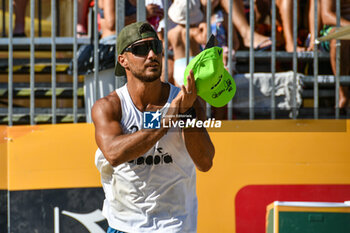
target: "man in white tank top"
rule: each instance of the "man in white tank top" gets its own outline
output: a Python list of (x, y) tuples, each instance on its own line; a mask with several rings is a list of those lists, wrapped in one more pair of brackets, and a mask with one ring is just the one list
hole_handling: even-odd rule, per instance
[[(205, 120), (205, 114), (197, 98), (195, 83), (192, 72), (187, 79), (187, 85), (180, 88), (161, 82), (160, 78), (162, 67), (162, 45), (153, 29), (148, 23), (140, 22), (126, 26), (120, 33), (117, 42), (118, 61), (116, 68), (116, 75), (127, 75), (127, 84), (96, 102), (92, 110), (92, 117), (95, 127), (95, 136), (98, 147), (95, 157), (95, 163), (101, 174), (101, 179), (106, 196), (103, 206), (103, 214), (107, 218), (109, 226), (108, 233), (123, 232), (135, 233), (152, 232), (172, 232), (191, 233), (196, 232), (197, 222), (196, 168), (201, 171), (208, 171), (211, 167), (214, 154), (214, 147), (205, 128), (191, 128), (183, 129), (163, 126), (171, 121), (176, 121), (179, 114), (190, 115), (198, 119)], [(145, 116), (151, 110), (153, 117), (161, 120), (158, 128), (147, 129), (144, 124)]]

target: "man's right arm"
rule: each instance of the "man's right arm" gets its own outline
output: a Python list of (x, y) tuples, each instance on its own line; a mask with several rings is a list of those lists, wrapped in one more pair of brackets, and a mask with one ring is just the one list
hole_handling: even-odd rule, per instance
[[(92, 109), (92, 117), (95, 127), (95, 138), (98, 146), (109, 163), (113, 166), (117, 166), (121, 164), (137, 158), (145, 153), (166, 133), (166, 129), (163, 128), (159, 129), (154, 129), (140, 130), (131, 134), (124, 134), (120, 122), (121, 116), (120, 103), (119, 101), (113, 102), (108, 98), (104, 98), (97, 101)], [(119, 106), (116, 106), (115, 102), (119, 102)]]
[(103, 153), (108, 162), (113, 166), (121, 164), (137, 158), (145, 153), (167, 132), (168, 128), (152, 129), (143, 129), (131, 134), (124, 134), (120, 122), (121, 117), (120, 102), (118, 97), (112, 97), (114, 98), (118, 98), (117, 101), (112, 101), (108, 98), (102, 98), (95, 103), (92, 109), (92, 117), (95, 127), (95, 137), (97, 145)]

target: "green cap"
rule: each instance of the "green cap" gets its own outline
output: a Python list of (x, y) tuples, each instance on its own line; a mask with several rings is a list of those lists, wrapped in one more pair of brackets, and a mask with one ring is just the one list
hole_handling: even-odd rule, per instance
[[(143, 39), (153, 37), (157, 39), (158, 39), (157, 33), (155, 31), (151, 25), (145, 21), (141, 22), (138, 22), (128, 25), (121, 30), (118, 36), (117, 41), (117, 51), (118, 55), (123, 53), (124, 50), (129, 46), (135, 42)], [(121, 66), (118, 61), (117, 61), (115, 69), (115, 75), (120, 76), (121, 76), (125, 75), (125, 71), (124, 67)]]
[(190, 61), (188, 65), (185, 70), (184, 77), (184, 85), (187, 85), (187, 77), (189, 74), (190, 70), (193, 70), (197, 91), (198, 96), (199, 96), (211, 105), (215, 107), (221, 107), (225, 105), (234, 97), (236, 90), (236, 86), (233, 78), (225, 68), (223, 62), (223, 52), (222, 48), (218, 47), (212, 47), (203, 51)]

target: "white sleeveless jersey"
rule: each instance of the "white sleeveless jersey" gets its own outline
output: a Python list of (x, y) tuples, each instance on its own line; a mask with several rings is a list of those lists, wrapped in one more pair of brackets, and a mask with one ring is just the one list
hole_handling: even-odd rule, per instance
[[(109, 163), (105, 158), (101, 151), (98, 149), (95, 156), (95, 162), (97, 167), (101, 174), (101, 178), (105, 195), (105, 199), (103, 207), (103, 214), (107, 219), (110, 227), (122, 231), (130, 233), (147, 232), (179, 232), (184, 233), (191, 232), (196, 232), (197, 222), (196, 170), (193, 162), (188, 153), (181, 134), (181, 130), (177, 128), (171, 128), (147, 153), (132, 161), (113, 167)], [(120, 99), (122, 112), (121, 124), (125, 134), (129, 134), (141, 129), (143, 125), (143, 113), (138, 110), (133, 103), (126, 85), (116, 90)], [(168, 101), (161, 110), (163, 114), (167, 111), (171, 101), (175, 98), (180, 89), (171, 85)]]

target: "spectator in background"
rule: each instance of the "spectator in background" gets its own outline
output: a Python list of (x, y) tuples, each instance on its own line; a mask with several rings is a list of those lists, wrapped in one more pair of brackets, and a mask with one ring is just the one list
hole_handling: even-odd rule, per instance
[[(211, 0), (211, 5), (212, 9), (210, 23), (211, 21), (211, 33), (216, 37), (218, 44), (216, 45), (223, 48), (223, 61), (226, 69), (229, 70), (228, 63), (228, 55), (229, 51), (228, 46), (228, 14), (223, 10), (221, 6), (217, 0)], [(227, 113), (227, 108), (225, 105), (224, 107), (218, 108), (212, 107), (212, 114), (216, 119), (221, 120), (226, 119)], [(236, 32), (233, 35), (233, 51), (231, 51), (232, 55), (233, 73), (235, 72), (235, 66), (236, 62), (235, 57), (235, 52), (239, 47), (239, 42)], [(203, 10), (206, 11), (207, 1), (202, 0), (201, 2), (203, 6)]]
[[(165, 82), (169, 80), (173, 83), (173, 77), (174, 59), (173, 48), (168, 43), (168, 62), (167, 60), (168, 65), (167, 70), (168, 68), (167, 75), (168, 73), (168, 78), (166, 81), (165, 76), (165, 56), (163, 56), (163, 67), (162, 65), (163, 70), (162, 72), (161, 79), (164, 83)], [(167, 19), (163, 18), (159, 23), (158, 30), (157, 28), (157, 33), (159, 38), (163, 43), (163, 48), (165, 48), (165, 40), (164, 42), (165, 35), (164, 37), (165, 31), (165, 23), (167, 23), (167, 25), (168, 31), (175, 27), (178, 24), (175, 24), (168, 16)], [(166, 2), (168, 2), (168, 6), (170, 7), (172, 3), (172, 0), (164, 0), (164, 4)]]
[(146, 9), (147, 17), (147, 21), (152, 25), (156, 32), (157, 31), (158, 31), (159, 24), (160, 22), (163, 18), (164, 14), (163, 7), (163, 2), (160, 0), (145, 0)]
[[(99, 0), (99, 6), (100, 10), (99, 10), (101, 21), (101, 29), (102, 33), (101, 37), (102, 39), (111, 37), (112, 35), (111, 41), (113, 40), (115, 43), (115, 0)], [(147, 19), (152, 20), (152, 22), (150, 22), (153, 26), (157, 26), (159, 22), (163, 17), (164, 13), (162, 7), (162, 2), (159, 0), (145, 1), (146, 7), (146, 15)], [(136, 22), (136, 6), (137, 0), (125, 0), (125, 25), (132, 24), (130, 23)]]
[(25, 18), (26, 8), (28, 1), (29, 0), (14, 0), (13, 2), (15, 17), (15, 26), (13, 32), (13, 36), (16, 37), (26, 37), (25, 30)]
[[(278, 14), (276, 18), (277, 22), (276, 23), (283, 26), (281, 28), (283, 32), (284, 42), (285, 51), (290, 52), (294, 51), (293, 28), (293, 0), (276, 0), (277, 14)], [(271, 1), (265, 0), (255, 0), (255, 9), (258, 21), (257, 23), (260, 24), (265, 21), (267, 15), (270, 15)], [(306, 50), (306, 48), (302, 46), (297, 45), (296, 52), (301, 52)], [(282, 44), (283, 39), (277, 37), (277, 43)], [(300, 9), (297, 13), (300, 15)], [(297, 18), (300, 19), (300, 16)]]
[[(247, 20), (244, 12), (244, 8), (242, 0), (234, 0), (233, 4), (233, 8), (232, 21), (237, 30), (241, 36), (243, 41), (243, 45), (246, 47), (250, 47), (250, 43), (251, 39), (250, 34), (250, 26)], [(254, 44), (253, 42), (254, 49), (259, 50), (264, 50), (268, 48), (270, 48), (272, 43), (270, 38), (266, 36), (260, 34), (256, 32), (254, 32)], [(227, 0), (214, 0), (213, 3), (215, 4), (219, 4), (222, 8), (228, 15), (229, 9), (229, 1)], [(207, 0), (201, 0), (202, 4), (205, 5)]]
[[(336, 11), (335, 9), (336, 5), (335, 1), (325, 0), (320, 0), (321, 18), (323, 24), (324, 24), (323, 28), (320, 33), (320, 36), (323, 36), (334, 30), (336, 25)], [(341, 40), (341, 52), (340, 63), (341, 61), (340, 70), (340, 75), (350, 75), (350, 40)], [(329, 42), (323, 42), (321, 45), (324, 49), (330, 52), (330, 61), (332, 68), (333, 74), (336, 75), (336, 40), (334, 39)], [(341, 0), (341, 13), (340, 26), (346, 26), (350, 25), (350, 0)], [(348, 86), (340, 86), (339, 95), (339, 108), (348, 108)]]
[[(186, 62), (186, 56), (185, 52), (186, 44), (186, 1), (182, 0), (175, 0), (169, 9), (169, 18), (178, 25), (168, 31), (168, 36), (169, 46), (173, 48), (174, 56), (174, 72), (173, 74), (174, 80), (168, 80), (173, 84), (181, 87), (184, 83), (184, 72), (187, 65)], [(195, 56), (201, 51), (200, 45), (205, 44), (206, 42), (206, 23), (202, 22), (204, 17), (201, 9), (201, 5), (199, 0), (189, 0), (190, 24), (190, 46), (189, 52), (190, 60)]]
[[(218, 46), (223, 48), (223, 52), (224, 64), (227, 69), (228, 69), (228, 34), (228, 14), (224, 11), (219, 3), (219, 1), (215, 0), (211, 0), (211, 2), (212, 12), (210, 21), (211, 23), (211, 33), (216, 37), (218, 44)], [(232, 58), (235, 59), (235, 55), (235, 51), (239, 48), (239, 41), (236, 32), (236, 30), (234, 30), (233, 39), (233, 45)], [(203, 7), (202, 8), (205, 12), (207, 5), (207, 1), (203, 0), (201, 2)]]
[[(288, 52), (293, 52), (294, 50), (293, 29), (293, 1), (289, 0), (276, 0), (276, 4), (280, 14), (282, 23), (283, 33), (285, 41), (285, 50)], [(299, 46), (297, 46), (296, 50), (297, 52), (301, 52), (307, 50), (303, 47)]]
[[(98, 3), (100, 20), (101, 34), (101, 39), (111, 41), (111, 43), (115, 44), (115, 35), (116, 31), (115, 30), (115, 1), (113, 0), (99, 0)], [(130, 4), (128, 0), (126, 0), (125, 3), (125, 9), (129, 9), (128, 4)], [(126, 13), (125, 16), (125, 23), (126, 23), (128, 15)]]
[[(309, 20), (309, 27), (310, 37), (309, 42), (307, 45), (307, 51), (313, 51), (314, 47), (315, 37), (315, 23), (314, 18), (315, 20), (314, 13), (314, 6), (315, 0), (310, 0), (309, 3), (309, 16), (308, 14)], [(319, 32), (323, 24), (321, 18), (320, 0), (316, 0), (318, 1), (318, 14), (317, 18), (318, 26), (317, 32)]]
[(88, 24), (87, 20), (88, 10), (90, 2), (90, 0), (78, 0), (78, 14), (77, 31), (78, 37), (81, 37), (87, 35), (88, 30), (87, 25)]

